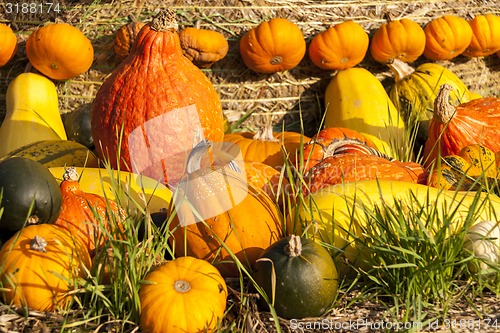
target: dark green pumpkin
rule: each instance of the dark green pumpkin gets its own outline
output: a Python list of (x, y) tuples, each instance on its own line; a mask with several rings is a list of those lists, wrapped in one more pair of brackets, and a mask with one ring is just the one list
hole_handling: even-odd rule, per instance
[(22, 157), (17, 156), (0, 161), (0, 187), (1, 199), (0, 206), (3, 210), (0, 220), (0, 230), (5, 231), (19, 231), (26, 223), (53, 223), (57, 218), (61, 209), (62, 199), (62, 195), (57, 181), (47, 168), (38, 162)]
[(90, 149), (94, 149), (94, 143), (93, 138), (91, 132), (90, 116), (91, 110), (91, 106), (87, 104), (74, 111), (62, 115), (64, 127), (66, 131), (68, 139), (76, 142), (81, 144)]
[[(288, 319), (299, 319), (307, 317), (317, 317), (323, 315), (331, 306), (337, 293), (338, 284), (336, 267), (332, 258), (327, 250), (319, 244), (311, 240), (292, 235), (278, 241), (265, 250), (261, 257), (255, 264), (254, 277), (257, 284), (264, 290), (275, 309), (278, 316)], [(275, 278), (275, 285), (273, 285), (273, 274)]]

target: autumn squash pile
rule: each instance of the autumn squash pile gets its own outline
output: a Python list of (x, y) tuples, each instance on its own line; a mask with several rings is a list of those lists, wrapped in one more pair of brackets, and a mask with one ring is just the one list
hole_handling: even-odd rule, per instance
[[(371, 33), (354, 20), (338, 23), (312, 36), (308, 44), (299, 25), (281, 16), (262, 21), (239, 37), (237, 50), (245, 66), (259, 77), (296, 69), (307, 55), (313, 66), (333, 73), (325, 88), (323, 123), (313, 136), (274, 127), (269, 119), (253, 130), (230, 131), (219, 94), (205, 72), (229, 53), (229, 40), (220, 32), (195, 26), (181, 28), (176, 11), (166, 8), (144, 23), (131, 16), (129, 22), (115, 30), (111, 49), (118, 61), (97, 92), (89, 110), (61, 117), (56, 86), (90, 72), (94, 59), (93, 42), (76, 27), (65, 23), (48, 24), (33, 31), (26, 43), (26, 54), (32, 69), (13, 78), (6, 93), (7, 114), (0, 128), (0, 234), (4, 243), (0, 251), (0, 279), (5, 303), (45, 311), (68, 310), (81, 282), (95, 278), (92, 261), (111, 244), (125, 241), (134, 219), (161, 212), (158, 229), (165, 229), (164, 241), (172, 248), (172, 257), (151, 268), (140, 289), (140, 325), (146, 332), (211, 332), (217, 330), (226, 311), (229, 280), (249, 276), (262, 295), (263, 306), (288, 319), (325, 315), (332, 305), (338, 292), (338, 282), (353, 266), (360, 271), (370, 271), (370, 250), (362, 243), (369, 214), (382, 206), (389, 207), (417, 202), (436, 206), (440, 216), (451, 210), (458, 212), (449, 233), (462, 229), (475, 194), (491, 200), (476, 215), (473, 223), (492, 220), (500, 211), (497, 183), (500, 164), (500, 98), (472, 93), (454, 72), (437, 63), (459, 57), (486, 57), (500, 52), (500, 17), (488, 13), (469, 20), (454, 16), (437, 17), (423, 27), (407, 18), (396, 20), (390, 17)], [(5, 46), (0, 47), (0, 67), (15, 58), (18, 46), (15, 33), (6, 25), (0, 24)], [(368, 57), (388, 69), (394, 77), (385, 87), (380, 79), (361, 64)], [(198, 317), (193, 322), (158, 304), (168, 299), (186, 307)], [(139, 246), (151, 240), (143, 234), (134, 236)], [(410, 65), (422, 56), (427, 59), (418, 66)]]

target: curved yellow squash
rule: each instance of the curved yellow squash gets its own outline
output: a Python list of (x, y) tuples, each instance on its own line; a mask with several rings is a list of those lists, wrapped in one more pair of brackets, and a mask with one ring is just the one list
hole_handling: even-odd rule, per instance
[(353, 263), (358, 264), (368, 255), (367, 251), (359, 247), (359, 239), (363, 239), (363, 231), (367, 227), (368, 218), (365, 211), (374, 212), (377, 206), (384, 213), (384, 207), (392, 208), (395, 212), (395, 205), (399, 203), (411, 212), (421, 211), (424, 217), (429, 215), (434, 217), (427, 230), (431, 233), (444, 225), (442, 220), (440, 224), (431, 210), (440, 217), (446, 216), (453, 221), (448, 229), (449, 235), (463, 227), (474, 201), (478, 200), (472, 220), (472, 224), (485, 220), (496, 219), (500, 214), (500, 197), (484, 192), (461, 192), (442, 190), (436, 188), (418, 184), (400, 181), (383, 181), (369, 180), (330, 186), (305, 198), (304, 202), (311, 202), (311, 204), (297, 206), (293, 216), (298, 216), (303, 229), (311, 236), (318, 237), (324, 242), (333, 245), (338, 249), (345, 249), (345, 258)]
[(41, 75), (34, 73), (23, 73), (19, 75), (9, 84), (6, 95), (6, 105), (7, 111), (6, 116), (0, 128), (0, 157), (5, 155), (11, 151), (28, 144), (43, 140), (66, 140), (67, 136), (64, 127), (59, 111), (58, 104), (58, 95), (54, 83), (49, 79)]
[(325, 105), (326, 109), (325, 120), (325, 127), (345, 127), (359, 132), (371, 140), (380, 151), (390, 156), (401, 160), (405, 160), (406, 153), (409, 148), (405, 143), (406, 139), (404, 122), (395, 106), (388, 96), (381, 82), (369, 71), (360, 67), (355, 67), (338, 72), (331, 80), (325, 92)]
[[(154, 180), (148, 177), (134, 174), (129, 172), (112, 170), (112, 175), (107, 169), (101, 168), (90, 168), (76, 167), (76, 170), (80, 176), (80, 185), (83, 191), (104, 196), (112, 200), (117, 200), (122, 207), (138, 211), (143, 211), (147, 208), (149, 212), (157, 212), (164, 208), (168, 208), (172, 195), (170, 189)], [(65, 170), (64, 167), (52, 167), (48, 169), (60, 183)]]

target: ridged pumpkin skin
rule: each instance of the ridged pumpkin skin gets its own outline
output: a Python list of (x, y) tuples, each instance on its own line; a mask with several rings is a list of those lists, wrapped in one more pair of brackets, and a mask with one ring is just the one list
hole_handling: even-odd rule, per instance
[(424, 52), (424, 56), (431, 60), (451, 60), (464, 52), (469, 45), (472, 39), (472, 29), (466, 20), (458, 16), (452, 15), (443, 15), (432, 20), (423, 28), (426, 36), (426, 44)]
[(30, 35), (26, 43), (26, 54), (31, 64), (38, 70), (50, 78), (56, 80), (66, 80), (77, 76), (89, 70), (94, 60), (94, 51), (93, 46), (89, 39), (75, 26), (65, 23), (54, 23), (39, 28)]
[(474, 19), (469, 21), (469, 25), (471, 26), (473, 32), (471, 42), (470, 44), (464, 52), (464, 55), (471, 57), (482, 57), (491, 55), (500, 50), (500, 16), (492, 14), (487, 14), (485, 15), (477, 15)]
[(405, 124), (398, 111), (388, 96), (381, 82), (369, 71), (360, 67), (354, 67), (339, 72), (332, 78), (325, 91), (325, 127), (342, 127), (349, 128), (360, 133), (372, 142), (380, 152), (397, 159), (404, 152), (396, 150), (405, 147)]
[(256, 72), (268, 74), (288, 70), (293, 68), (298, 65), (304, 56), (306, 51), (306, 43), (304, 38), (302, 32), (296, 24), (284, 18), (274, 18), (270, 20), (262, 22), (256, 27), (248, 31), (241, 39), (239, 45), (240, 53), (246, 66)]
[(492, 97), (479, 98), (459, 105), (455, 107), (448, 103), (448, 97), (453, 88), (450, 85), (444, 84), (437, 96), (435, 102), (434, 117), (430, 120), (429, 129), (429, 136), (425, 144), (423, 157), (424, 165), (428, 167), (435, 161), (438, 156), (457, 155), (461, 149), (471, 144), (480, 144), (496, 152), (500, 151), (500, 113), (500, 98)]
[[(500, 215), (500, 200), (498, 196), (482, 192), (460, 192), (442, 190), (425, 185), (402, 181), (388, 180), (366, 180), (355, 182), (328, 186), (317, 192), (305, 197), (304, 203), (297, 205), (295, 209), (290, 215), (298, 214), (298, 219), (307, 230), (311, 237), (315, 235), (316, 239), (332, 245), (337, 249), (346, 249), (340, 255), (355, 265), (367, 269), (371, 268), (366, 261), (370, 254), (370, 250), (365, 248), (363, 238), (363, 230), (368, 222), (368, 216), (365, 210), (374, 211), (375, 207), (388, 207), (394, 209), (397, 202), (403, 204), (409, 210), (420, 210), (424, 207), (433, 207), (438, 210), (437, 216), (454, 213), (454, 221), (449, 230), (450, 234), (462, 229), (466, 218), (470, 215), (470, 207), (474, 201), (478, 199), (485, 204), (476, 205), (473, 224)], [(349, 271), (348, 265), (337, 265), (341, 277)], [(428, 227), (429, 233), (434, 233), (436, 227), (431, 222)]]
[[(219, 97), (211, 82), (204, 73), (183, 55), (178, 36), (174, 10), (166, 10), (141, 29), (131, 53), (113, 72), (105, 81), (99, 90), (93, 103), (91, 119), (92, 134), (98, 155), (104, 159), (108, 159), (113, 168), (117, 168), (117, 151), (120, 155), (120, 170), (134, 171), (164, 182), (174, 183), (181, 177), (186, 156), (189, 152), (203, 137), (215, 142), (222, 141), (224, 128), (222, 109)], [(123, 137), (119, 134), (123, 128)]]
[(363, 27), (354, 21), (346, 21), (335, 25), (319, 33), (312, 39), (308, 50), (311, 61), (317, 66), (322, 69), (329, 70), (343, 70), (358, 65), (364, 58), (368, 49), (369, 42), (369, 38)]
[(18, 44), (16, 35), (8, 25), (0, 23), (0, 36), (2, 43), (0, 46), (0, 67), (2, 67), (8, 63), (15, 55), (18, 49)]
[(187, 27), (179, 32), (179, 36), (184, 55), (189, 59), (197, 66), (201, 68), (210, 68), (213, 64), (226, 56), (229, 46), (227, 39), (220, 33), (214, 30), (204, 29), (193, 27)]
[(425, 48), (425, 33), (419, 24), (409, 19), (404, 18), (400, 20), (392, 21), (383, 24), (376, 30), (371, 39), (370, 49), (370, 53), (374, 60), (380, 63), (385, 64), (392, 60), (397, 59), (409, 63), (413, 62), (421, 56)]
[(327, 250), (313, 240), (293, 235), (281, 239), (267, 248), (255, 265), (254, 277), (257, 283), (266, 293), (276, 310), (277, 316), (288, 319), (299, 319), (307, 317), (318, 317), (324, 314), (332, 304), (337, 293), (338, 279), (335, 263)]
[(137, 36), (142, 28), (146, 23), (138, 21), (133, 18), (130, 22), (122, 26), (116, 31), (115, 36), (113, 43), (113, 49), (115, 54), (119, 60), (125, 59), (129, 54), (137, 38)]
[[(3, 283), (3, 294), (6, 299), (6, 304), (12, 303), (19, 306), (26, 306), (34, 310), (51, 312), (60, 309), (66, 309), (72, 296), (68, 293), (74, 289), (66, 279), (73, 281), (78, 277), (85, 278), (85, 268), (90, 268), (90, 257), (84, 245), (67, 231), (55, 225), (42, 224), (29, 226), (24, 228), (6, 242), (0, 251), (0, 276)], [(47, 244), (38, 248), (31, 245), (36, 236), (41, 237)]]
[(143, 280), (148, 282), (142, 285), (139, 291), (139, 295), (141, 306), (140, 326), (143, 331), (149, 333), (160, 333), (213, 332), (217, 330), (218, 323), (222, 320), (226, 306), (226, 300), (228, 293), (226, 283), (215, 267), (206, 261), (190, 257), (180, 257), (174, 260), (165, 262), (148, 273)]

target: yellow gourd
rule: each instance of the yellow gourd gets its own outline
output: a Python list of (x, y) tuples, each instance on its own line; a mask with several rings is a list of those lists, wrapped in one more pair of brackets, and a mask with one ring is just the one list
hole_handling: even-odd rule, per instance
[[(112, 174), (106, 168), (76, 167), (75, 170), (80, 175), (79, 184), (82, 190), (87, 193), (93, 193), (107, 198), (111, 200), (115, 200), (124, 208), (128, 208), (134, 211), (141, 211), (147, 207), (149, 212), (158, 212), (167, 207), (168, 209), (172, 194), (169, 188), (162, 184), (148, 177), (134, 174), (129, 172), (123, 171), (112, 170)], [(49, 170), (60, 184), (66, 167), (50, 167)], [(121, 190), (118, 194), (116, 191), (117, 188)], [(120, 188), (117, 184), (121, 184)], [(116, 200), (117, 196), (120, 200)]]
[(34, 73), (22, 73), (13, 80), (9, 85), (6, 96), (6, 105), (7, 111), (6, 116), (0, 128), (0, 157), (14, 150), (27, 144), (43, 140), (66, 140), (67, 137), (58, 107), (58, 95), (54, 83), (44, 76)]
[(354, 67), (339, 72), (331, 80), (325, 92), (325, 105), (326, 109), (325, 122), (325, 127), (343, 127), (357, 131), (372, 141), (378, 150), (394, 158), (402, 160), (406, 158), (409, 145), (405, 144), (406, 139), (404, 122), (395, 106), (389, 98), (381, 82), (369, 71), (360, 67)]
[[(417, 211), (428, 208), (430, 213), (434, 208), (440, 218), (453, 215), (453, 221), (448, 231), (450, 235), (463, 228), (467, 217), (473, 218), (472, 224), (500, 216), (500, 197), (484, 192), (449, 191), (423, 185), (402, 181), (386, 181), (368, 180), (329, 186), (305, 198), (304, 203), (296, 206), (295, 211), (289, 216), (298, 216), (296, 223), (301, 223), (302, 229), (310, 236), (332, 245), (337, 249), (344, 249), (344, 255), (346, 259), (355, 265), (367, 269), (366, 260), (369, 256), (369, 251), (362, 246), (363, 232), (367, 225), (369, 214), (364, 211), (374, 212), (376, 206), (383, 211), (385, 207), (395, 210), (395, 204), (399, 202), (409, 211)], [(443, 225), (430, 221), (428, 230), (431, 234)], [(471, 216), (470, 208), (476, 199), (479, 203)], [(347, 268), (339, 264), (340, 273), (345, 273)]]

